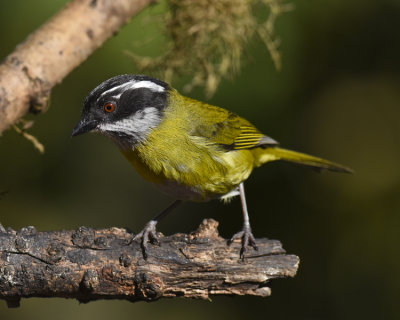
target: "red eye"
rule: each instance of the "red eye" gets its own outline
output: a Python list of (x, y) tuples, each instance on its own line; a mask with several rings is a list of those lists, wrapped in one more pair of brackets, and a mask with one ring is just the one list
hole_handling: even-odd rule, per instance
[(109, 113), (113, 112), (115, 109), (115, 104), (113, 103), (108, 103), (104, 106), (104, 110)]

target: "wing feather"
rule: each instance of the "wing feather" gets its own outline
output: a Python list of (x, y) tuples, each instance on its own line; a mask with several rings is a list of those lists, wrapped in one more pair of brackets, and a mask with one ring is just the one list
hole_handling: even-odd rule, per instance
[(199, 124), (194, 128), (193, 127), (191, 134), (197, 136), (208, 138), (213, 143), (221, 146), (228, 150), (236, 150), (249, 149), (266, 146), (274, 146), (278, 144), (275, 140), (263, 134), (253, 125), (245, 119), (224, 109), (217, 107), (203, 104), (197, 111), (195, 115), (198, 121), (195, 121)]

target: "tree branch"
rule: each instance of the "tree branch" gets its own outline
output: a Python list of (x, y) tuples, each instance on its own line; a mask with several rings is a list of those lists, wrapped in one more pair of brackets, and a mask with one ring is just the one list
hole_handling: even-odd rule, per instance
[(29, 111), (36, 113), (40, 112), (47, 107), (51, 89), (98, 48), (110, 37), (114, 34), (136, 14), (146, 6), (157, 1), (155, 0), (73, 0), (49, 21), (33, 33), (8, 56), (0, 66), (0, 134)]
[(211, 219), (205, 219), (197, 231), (190, 234), (178, 234), (161, 238), (159, 245), (151, 245), (148, 252), (149, 258), (144, 261), (139, 243), (132, 240), (132, 235), (122, 228), (114, 228), (99, 230), (83, 227), (77, 230), (65, 231), (39, 232), (33, 227), (22, 228), (18, 233), (11, 229), (5, 230), (0, 224), (0, 299), (5, 299), (10, 307), (17, 307), (22, 297), (55, 297), (74, 298), (82, 302), (100, 299), (125, 299), (131, 301), (143, 300), (152, 301), (164, 297), (184, 297), (208, 299), (210, 295), (253, 295), (265, 297), (270, 295), (269, 283), (271, 279), (295, 276), (300, 259), (293, 255), (286, 255), (279, 240), (257, 239), (258, 252), (250, 252), (243, 262), (239, 258), (240, 243), (238, 242), (229, 247), (224, 239), (220, 237), (217, 230), (218, 222)]

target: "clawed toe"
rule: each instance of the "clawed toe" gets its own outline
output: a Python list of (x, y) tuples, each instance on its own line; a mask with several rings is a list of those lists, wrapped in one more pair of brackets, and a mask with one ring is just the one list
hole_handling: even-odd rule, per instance
[(252, 247), (254, 250), (258, 250), (255, 239), (251, 231), (250, 227), (244, 227), (243, 230), (233, 235), (228, 241), (228, 245), (230, 245), (237, 239), (241, 239), (242, 243), (242, 245), (240, 251), (240, 257), (243, 261), (245, 252), (248, 250), (248, 247)]
[(141, 244), (142, 252), (144, 259), (147, 259), (148, 255), (147, 256), (148, 243), (155, 244), (159, 244), (156, 228), (157, 221), (153, 220), (151, 220), (145, 225), (144, 229), (133, 238), (134, 241), (139, 239), (141, 240)]
[(240, 231), (236, 233), (228, 240), (228, 245), (230, 245), (237, 239), (242, 239), (244, 235), (244, 231)]

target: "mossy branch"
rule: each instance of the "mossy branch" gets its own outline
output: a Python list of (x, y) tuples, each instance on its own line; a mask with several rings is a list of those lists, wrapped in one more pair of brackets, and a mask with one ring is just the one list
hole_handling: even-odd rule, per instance
[[(158, 57), (142, 57), (130, 52), (129, 55), (143, 72), (157, 74), (168, 82), (172, 82), (172, 76), (178, 74), (188, 76), (191, 80), (185, 85), (184, 90), (189, 91), (198, 86), (204, 86), (208, 97), (212, 96), (223, 78), (231, 78), (239, 72), (244, 54), (255, 34), (259, 36), (266, 46), (277, 70), (280, 70), (282, 66), (281, 55), (279, 51), (279, 39), (275, 31), (276, 20), (280, 15), (293, 9), (293, 5), (282, 0), (220, 0), (216, 1), (204, 0), (168, 0), (169, 11), (164, 20), (166, 38), (169, 39), (169, 47), (165, 50), (163, 55)], [(260, 18), (258, 12), (265, 7), (268, 12), (266, 18)]]

